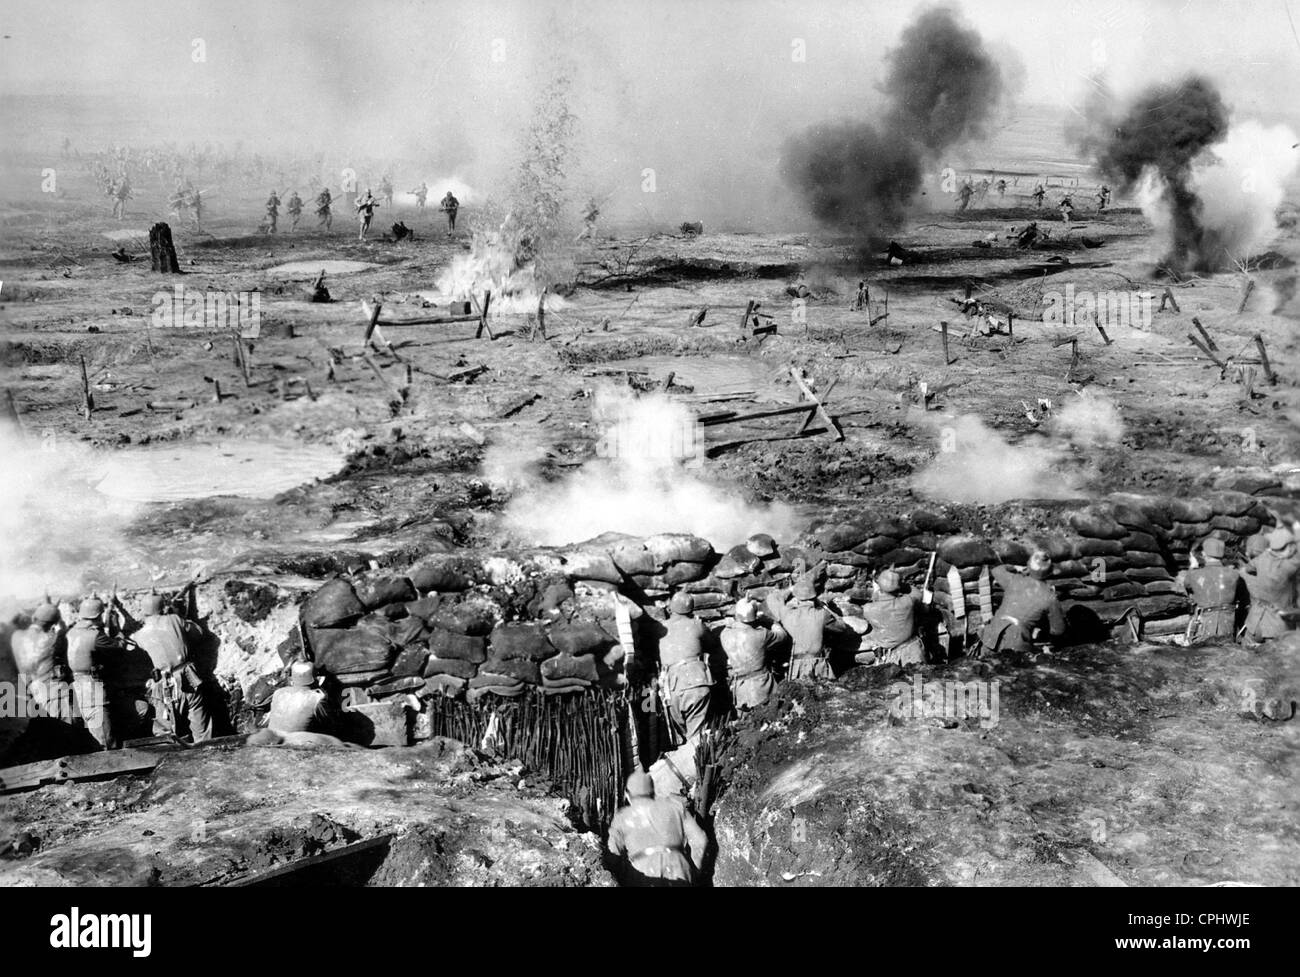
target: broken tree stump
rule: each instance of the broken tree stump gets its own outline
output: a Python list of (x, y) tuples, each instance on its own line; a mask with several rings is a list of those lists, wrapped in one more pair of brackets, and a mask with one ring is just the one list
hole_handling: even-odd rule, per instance
[(159, 273), (168, 273), (177, 274), (181, 273), (169, 225), (164, 222), (159, 222), (151, 226), (149, 233), (149, 244), (151, 260), (151, 271)]

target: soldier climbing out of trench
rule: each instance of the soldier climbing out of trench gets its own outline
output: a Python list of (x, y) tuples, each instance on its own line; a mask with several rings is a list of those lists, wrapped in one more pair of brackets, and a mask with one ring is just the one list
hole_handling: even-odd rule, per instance
[(194, 743), (204, 742), (213, 736), (213, 715), (206, 698), (203, 678), (194, 661), (194, 653), (202, 636), (197, 625), (168, 609), (162, 595), (150, 594), (143, 601), (143, 624), (132, 635), (135, 644), (147, 653), (153, 666), (149, 692), (154, 711), (154, 733), (181, 736), (183, 725), (187, 726)]
[(1031, 556), (1023, 574), (1008, 566), (996, 566), (992, 572), (993, 581), (1003, 589), (1003, 599), (994, 616), (983, 629), (973, 657), (983, 659), (1007, 652), (1031, 653), (1034, 649), (1035, 632), (1045, 629), (1052, 640), (1064, 636), (1066, 628), (1064, 612), (1053, 588), (1047, 581), (1052, 569), (1052, 562), (1045, 551), (1037, 550)]
[(1186, 635), (1188, 643), (1214, 640), (1231, 642), (1235, 640), (1237, 612), (1240, 605), (1241, 577), (1237, 570), (1223, 564), (1226, 549), (1223, 540), (1210, 536), (1202, 542), (1201, 550), (1205, 565), (1187, 570), (1179, 575), (1179, 581), (1195, 604)]
[(1251, 602), (1243, 629), (1247, 638), (1256, 642), (1284, 634), (1294, 629), (1294, 616), (1296, 612), (1296, 578), (1300, 568), (1300, 558), (1295, 537), (1290, 530), (1280, 527), (1268, 534), (1268, 549), (1251, 560), (1242, 573), (1242, 578), (1250, 594)]
[(608, 851), (623, 863), (622, 884), (628, 886), (690, 886), (696, 881), (701, 870), (708, 843), (708, 836), (681, 799), (672, 797), (656, 798), (654, 783), (649, 774), (639, 771), (628, 777), (626, 788), (628, 804), (617, 811), (610, 824), (607, 842)]
[(94, 597), (82, 600), (77, 613), (77, 619), (67, 633), (68, 664), (72, 673), (73, 693), (76, 707), (85, 724), (87, 730), (103, 749), (116, 747), (105, 678), (123, 649), (121, 641), (110, 636), (102, 619), (105, 610), (104, 601)]

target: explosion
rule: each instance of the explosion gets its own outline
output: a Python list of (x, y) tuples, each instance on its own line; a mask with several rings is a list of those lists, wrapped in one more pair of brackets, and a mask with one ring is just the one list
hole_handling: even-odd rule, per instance
[(815, 217), (872, 244), (901, 224), (922, 184), (925, 164), (946, 148), (982, 133), (985, 124), (996, 110), (1004, 88), (999, 70), (976, 31), (961, 24), (953, 11), (946, 9), (929, 9), (902, 33), (900, 45), (888, 56), (890, 68), (881, 89), (891, 101), (880, 126), (857, 120), (813, 128), (786, 143), (782, 160), (782, 175), (799, 191)]

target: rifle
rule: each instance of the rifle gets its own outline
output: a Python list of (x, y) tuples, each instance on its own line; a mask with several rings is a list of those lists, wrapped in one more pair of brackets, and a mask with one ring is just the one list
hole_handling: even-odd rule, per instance
[(931, 587), (937, 554), (937, 550), (932, 552), (927, 571), (923, 584), (922, 593), (922, 605), (929, 605), (933, 603), (934, 594)]

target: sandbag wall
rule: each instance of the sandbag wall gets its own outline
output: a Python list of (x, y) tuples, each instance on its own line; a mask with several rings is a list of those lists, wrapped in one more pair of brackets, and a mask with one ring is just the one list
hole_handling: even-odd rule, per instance
[(301, 618), (306, 647), (320, 669), (373, 700), (398, 695), (515, 698), (532, 689), (550, 695), (623, 687), (626, 650), (620, 640), (613, 599), (616, 589), (642, 602), (681, 590), (693, 594), (698, 616), (710, 621), (727, 615), (742, 595), (760, 600), (789, 585), (807, 568), (816, 568), (826, 596), (860, 603), (868, 598), (873, 574), (892, 565), (909, 584), (921, 585), (932, 553), (937, 553), (932, 584), (939, 608), (952, 613), (949, 568), (956, 568), (966, 596), (967, 628), (981, 625), (977, 587), (982, 569), (1000, 564), (1024, 565), (1035, 548), (1043, 548), (1054, 561), (1052, 580), (1074, 618), (1111, 626), (1132, 610), (1145, 620), (1174, 618), (1190, 609), (1175, 580), (1193, 547), (1212, 534), (1243, 555), (1254, 555), (1273, 519), (1264, 499), (1238, 492), (1219, 492), (1188, 500), (1116, 495), (1083, 508), (1060, 507), (1049, 521), (1055, 528), (1014, 538), (991, 538), (969, 534), (948, 514), (923, 509), (903, 514), (864, 513), (818, 526), (792, 545), (759, 534), (721, 555), (700, 537), (674, 533), (641, 538), (610, 534), (575, 546), (520, 555), (435, 554), (404, 571), (383, 569), (327, 582), (303, 604)]

